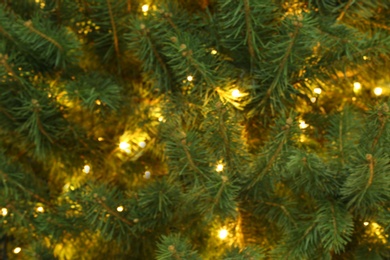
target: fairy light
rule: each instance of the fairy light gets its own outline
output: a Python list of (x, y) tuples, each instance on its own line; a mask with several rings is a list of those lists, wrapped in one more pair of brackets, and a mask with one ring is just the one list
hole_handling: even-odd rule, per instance
[(98, 141), (100, 142), (104, 140), (104, 138), (102, 137), (98, 137)]
[(140, 141), (138, 145), (142, 148), (145, 148), (146, 146), (146, 142), (142, 141), (141, 142)]
[(310, 99), (312, 103), (315, 103), (317, 99), (316, 97), (311, 97)]
[(19, 247), (17, 247), (13, 249), (13, 253), (16, 254), (20, 253), (21, 252), (21, 248)]
[(353, 91), (356, 92), (357, 92), (361, 90), (361, 86), (362, 87), (360, 82), (354, 82), (353, 85)]
[(158, 119), (159, 122), (162, 122), (164, 119), (161, 115)]
[(309, 125), (304, 122), (306, 121), (300, 121), (299, 127), (302, 129), (304, 129), (308, 127)]
[(231, 94), (233, 98), (237, 98), (241, 97), (241, 92), (237, 89), (233, 89)]
[(41, 206), (40, 206), (36, 208), (36, 211), (40, 213), (44, 213), (44, 208)]
[(367, 221), (363, 223), (364, 226), (368, 226), (369, 225), (369, 221), (368, 223)]
[(377, 87), (374, 89), (374, 93), (376, 96), (380, 96), (381, 95), (383, 90), (381, 89), (383, 88)]
[(91, 167), (88, 165), (84, 165), (83, 170), (84, 173), (88, 174), (90, 171)]
[(118, 206), (117, 209), (118, 212), (122, 212), (124, 209), (124, 207), (122, 206)]
[(2, 208), (1, 211), (1, 215), (5, 217), (8, 213), (8, 209), (6, 208)]
[(127, 153), (130, 153), (130, 144), (126, 142), (122, 142), (119, 144), (119, 148)]
[(228, 231), (224, 228), (223, 228), (219, 230), (218, 237), (222, 240), (226, 239), (228, 235)]
[(223, 171), (224, 167), (223, 164), (218, 164), (216, 168), (216, 171), (219, 172)]
[(217, 50), (213, 49), (211, 52), (212, 55), (216, 55), (217, 54)]
[(141, 8), (143, 13), (147, 13), (149, 9), (149, 5), (145, 4), (144, 5), (143, 4)]
[(318, 94), (318, 95), (322, 93), (322, 92), (321, 88), (314, 88), (313, 92), (314, 90), (314, 93)]
[(144, 176), (142, 176), (146, 179), (150, 179), (151, 175), (151, 172), (149, 171), (145, 171)]
[(190, 83), (193, 79), (193, 76), (189, 75), (188, 77), (187, 75), (187, 79)]

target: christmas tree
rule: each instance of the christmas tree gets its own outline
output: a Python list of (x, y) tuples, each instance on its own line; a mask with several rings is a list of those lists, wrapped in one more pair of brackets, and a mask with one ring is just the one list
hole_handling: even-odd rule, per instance
[(223, 259), (390, 259), (390, 132), (389, 113), (390, 77), (390, 2), (386, 0), (291, 0), (287, 1), (271, 0), (3, 0), (0, 5), (0, 210), (0, 259)]

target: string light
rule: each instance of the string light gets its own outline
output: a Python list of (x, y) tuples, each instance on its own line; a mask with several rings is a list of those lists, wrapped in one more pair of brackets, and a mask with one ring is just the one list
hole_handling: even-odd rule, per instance
[(100, 141), (100, 142), (104, 140), (104, 138), (102, 137), (98, 137), (98, 141)]
[(299, 127), (302, 129), (304, 129), (308, 127), (309, 125), (304, 122), (306, 121), (300, 121)]
[(124, 207), (122, 206), (118, 206), (117, 209), (118, 212), (122, 212), (124, 209)]
[(42, 206), (38, 206), (40, 207), (37, 207), (36, 211), (42, 213), (44, 212), (44, 208)]
[(221, 240), (222, 240), (226, 239), (228, 235), (228, 231), (224, 228), (222, 229), (220, 229), (218, 235)]
[(361, 89), (361, 83), (358, 82), (354, 82), (353, 85), (353, 91), (356, 92), (360, 91)]
[(317, 98), (316, 97), (312, 97), (311, 99), (310, 97), (311, 102), (314, 103), (316, 102)]
[(21, 252), (21, 248), (19, 247), (17, 247), (13, 249), (13, 253), (16, 254), (20, 253)]
[(145, 171), (144, 176), (145, 179), (150, 179), (151, 175), (151, 172), (149, 171)]
[(6, 208), (2, 208), (1, 211), (1, 215), (5, 217), (8, 213), (8, 209)]
[(142, 148), (145, 148), (146, 146), (146, 142), (142, 141), (141, 142), (140, 141), (138, 145)]
[(363, 223), (365, 225), (363, 226), (368, 226), (369, 225), (369, 221), (368, 223), (367, 221)]
[(143, 13), (147, 13), (149, 9), (149, 5), (145, 4), (144, 6), (143, 4), (141, 8)]
[(223, 164), (218, 164), (216, 168), (216, 171), (219, 172), (223, 171), (224, 167)]
[(378, 96), (380, 96), (382, 93), (382, 88), (378, 87), (377, 86), (374, 90), (374, 94)]
[(241, 97), (241, 92), (237, 89), (232, 90), (232, 94), (231, 92), (233, 98), (237, 98)]
[(89, 165), (84, 165), (83, 172), (87, 174), (89, 173), (91, 168), (90, 167)]
[(164, 119), (161, 115), (158, 119), (159, 122), (162, 122)]
[(314, 90), (314, 93), (318, 94), (318, 95), (322, 93), (322, 92), (321, 88), (314, 88), (313, 92)]
[(217, 50), (213, 49), (211, 52), (212, 55), (216, 55), (217, 54)]
[(188, 77), (187, 75), (187, 79), (190, 83), (193, 79), (193, 76), (189, 75)]
[(126, 142), (122, 142), (119, 144), (119, 148), (127, 153), (130, 153), (130, 144)]

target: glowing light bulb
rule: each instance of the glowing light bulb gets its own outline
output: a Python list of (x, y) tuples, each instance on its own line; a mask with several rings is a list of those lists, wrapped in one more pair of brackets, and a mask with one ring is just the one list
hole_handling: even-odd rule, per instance
[(37, 207), (36, 211), (42, 213), (44, 212), (44, 208), (42, 206), (38, 206), (40, 207)]
[(359, 92), (357, 91), (361, 90), (361, 83), (359, 82), (354, 82), (353, 85), (353, 91), (355, 92)]
[(367, 221), (363, 223), (364, 226), (368, 226), (369, 225), (369, 221), (368, 223)]
[(90, 167), (89, 165), (84, 165), (83, 172), (87, 174), (89, 173), (91, 168)]
[(141, 142), (140, 141), (138, 145), (142, 148), (145, 148), (146, 146), (146, 142), (142, 141)]
[(118, 206), (117, 209), (118, 212), (122, 212), (124, 209), (124, 207), (122, 206)]
[(19, 247), (17, 247), (13, 249), (13, 253), (16, 254), (20, 253), (21, 252), (21, 248)]
[(161, 115), (158, 119), (159, 122), (162, 122), (164, 119)]
[(119, 148), (127, 153), (130, 153), (130, 144), (126, 142), (122, 142), (119, 144)]
[(374, 94), (378, 96), (380, 96), (382, 93), (382, 88), (378, 87), (377, 86), (374, 90)]
[(211, 52), (212, 55), (216, 55), (217, 54), (217, 50), (213, 49)]
[(226, 239), (228, 235), (228, 231), (227, 230), (223, 228), (224, 229), (219, 230), (219, 231), (218, 235), (221, 240), (222, 240)]
[(314, 90), (314, 93), (318, 94), (321, 94), (322, 92), (321, 88), (314, 88), (313, 92)]
[(141, 9), (143, 10), (141, 11), (145, 13), (148, 12), (149, 9), (149, 5), (145, 4), (146, 5), (142, 5)]
[(1, 210), (1, 214), (2, 216), (6, 216), (8, 213), (8, 212), (7, 208), (2, 208)]
[(104, 138), (102, 137), (98, 137), (98, 141), (100, 141), (100, 142), (104, 140)]
[(149, 171), (145, 171), (144, 176), (145, 179), (150, 179), (151, 175), (151, 172)]
[(193, 76), (189, 75), (188, 77), (187, 75), (187, 79), (190, 83), (193, 79)]
[(317, 98), (316, 97), (312, 97), (311, 99), (310, 97), (311, 102), (314, 103), (316, 102)]
[(231, 93), (233, 98), (237, 98), (241, 97), (241, 93), (238, 89), (235, 89), (231, 92), (233, 93)]
[(299, 127), (302, 129), (304, 129), (308, 127), (309, 125), (304, 122), (306, 121), (300, 121)]
[(218, 164), (216, 168), (216, 171), (219, 172), (223, 171), (224, 167), (223, 164)]

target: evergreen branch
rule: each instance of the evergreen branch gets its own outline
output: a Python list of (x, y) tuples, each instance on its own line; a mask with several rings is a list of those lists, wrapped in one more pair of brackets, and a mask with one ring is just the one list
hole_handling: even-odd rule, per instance
[(334, 205), (331, 203), (330, 202), (330, 206), (332, 214), (332, 220), (334, 231), (333, 229), (334, 237), (337, 237), (338, 236), (337, 231), (338, 230), (337, 227), (337, 223), (335, 213)]
[(288, 57), (290, 56), (293, 47), (299, 31), (300, 26), (298, 24), (295, 28), (295, 30), (291, 38), (292, 38), (289, 45), (288, 46), (286, 52), (283, 57), (280, 64), (279, 63), (279, 68), (275, 77), (267, 91), (267, 92), (263, 99), (261, 100), (260, 105), (265, 103), (267, 99), (271, 96), (272, 92), (277, 85), (278, 81), (280, 78), (287, 64)]
[(226, 159), (229, 163), (231, 157), (231, 153), (229, 144), (230, 142), (229, 138), (227, 134), (227, 130), (223, 120), (223, 112), (222, 112), (219, 117), (219, 129), (225, 145), (226, 151)]
[(374, 174), (374, 160), (372, 155), (371, 154), (367, 154), (366, 157), (367, 161), (368, 159), (369, 165), (369, 172), (370, 174), (368, 182), (365, 188), (366, 191), (371, 185), (373, 180)]
[(127, 2), (127, 10), (130, 14), (131, 10), (131, 0), (127, 0), (126, 4)]
[[(301, 238), (299, 240), (294, 243), (297, 244), (303, 241), (312, 229), (314, 229), (314, 227), (315, 227), (317, 223), (315, 221), (305, 232)], [(291, 255), (295, 248), (292, 248), (288, 253), (286, 257), (285, 258), (285, 259), (289, 259), (290, 254)]]
[(60, 50), (63, 51), (63, 47), (56, 41), (50, 37), (41, 32), (35, 28), (34, 28), (31, 20), (27, 21), (24, 24), (30, 31), (35, 33), (44, 39), (48, 41), (54, 45)]
[(297, 227), (297, 223), (296, 222), (289, 212), (288, 211), (284, 205), (276, 204), (278, 203), (268, 202), (264, 202), (264, 204), (271, 206), (277, 207), (282, 209), (282, 210), (289, 219), (291, 219), (295, 227)]
[(341, 155), (341, 162), (343, 166), (344, 164), (344, 159), (345, 161), (344, 157), (343, 144), (343, 118), (341, 113), (340, 117), (339, 132), (339, 147)]
[(0, 106), (0, 113), (1, 111), (4, 115), (5, 114), (6, 117), (15, 122), (17, 121), (10, 113), (9, 114), (7, 110)]
[(253, 40), (252, 35), (253, 33), (250, 21), (250, 11), (249, 0), (244, 0), (245, 19), (246, 26), (247, 32), (247, 38), (248, 47), (251, 58), (251, 66), (253, 70), (253, 64), (255, 56), (254, 48), (252, 40)]
[(379, 140), (382, 135), (385, 128), (386, 123), (387, 119), (387, 116), (382, 116), (384, 117), (380, 117), (381, 125), (379, 131), (379, 132), (376, 137), (375, 137), (371, 147), (372, 151), (374, 149)]
[(340, 14), (336, 20), (339, 21), (341, 21), (349, 8), (352, 4), (353, 4), (354, 0), (349, 0), (348, 2), (341, 13)]
[[(250, 188), (257, 182), (269, 171), (273, 164), (275, 162), (279, 155), (282, 150), (283, 146), (286, 142), (286, 138), (283, 139), (279, 144), (275, 152), (269, 161), (266, 166), (261, 172), (262, 173), (258, 174), (254, 181), (253, 181), (249, 187)], [(289, 130), (289, 128), (285, 131), (284, 136), (285, 137), (286, 137), (287, 134)]]
[(206, 176), (195, 164), (193, 160), (189, 150), (187, 146), (185, 144), (181, 143), (178, 145), (182, 145), (181, 146), (185, 152), (187, 158), (192, 169), (201, 174), (201, 175), (206, 177)]
[(112, 7), (110, 1), (111, 0), (106, 0), (111, 23), (113, 29), (113, 33), (114, 45), (115, 51), (118, 58), (120, 57), (119, 48), (118, 38), (116, 25), (114, 19), (114, 17), (112, 11)]
[(48, 133), (47, 133), (42, 124), (39, 116), (39, 112), (38, 108), (35, 108), (34, 110), (34, 114), (36, 118), (37, 125), (39, 130), (43, 135), (47, 137), (47, 139), (51, 142), (49, 143), (54, 143), (52, 139)]
[(113, 210), (109, 207), (100, 199), (98, 199), (97, 202), (101, 205), (102, 205), (104, 209), (114, 216), (116, 217), (124, 223), (130, 226), (133, 226), (133, 223), (129, 221)]
[(381, 24), (371, 21), (363, 20), (359, 20), (366, 24), (372, 26), (382, 29), (390, 31), (390, 26), (384, 25), (386, 24)]

